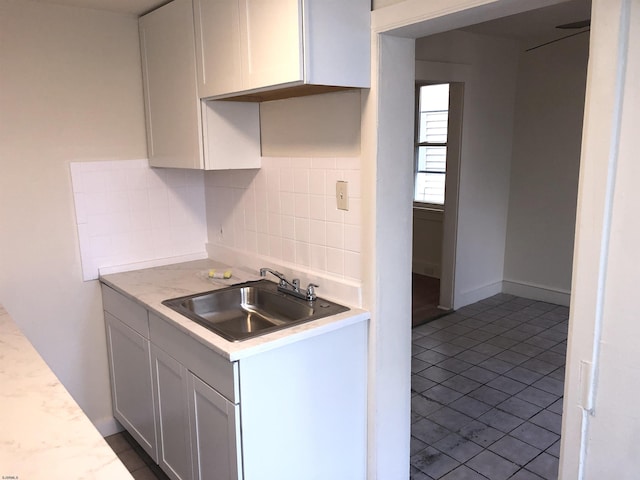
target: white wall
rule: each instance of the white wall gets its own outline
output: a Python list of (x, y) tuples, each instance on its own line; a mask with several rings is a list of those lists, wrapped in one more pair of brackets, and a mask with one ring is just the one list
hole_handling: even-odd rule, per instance
[(136, 18), (91, 10), (46, 5), (25, 0), (0, 0), (0, 163), (3, 171), (0, 177), (0, 300), (30, 340), (93, 422), (108, 429), (112, 420), (101, 298), (97, 281), (83, 283), (75, 221), (69, 165), (70, 161), (134, 159), (146, 157), (142, 87)]
[(350, 90), (260, 103), (260, 130), (262, 155), (266, 157), (360, 157), (360, 135), (361, 97), (359, 89)]
[[(455, 309), (502, 291), (502, 286), (509, 191), (509, 182), (518, 52), (517, 45), (513, 41), (458, 31), (453, 31), (416, 40), (416, 57), (418, 61), (458, 64), (450, 73), (454, 78), (429, 78), (429, 64), (419, 70), (421, 80), (452, 80), (464, 82), (464, 99), (461, 153), (454, 303)], [(442, 68), (433, 69), (434, 76), (441, 77)]]
[(638, 346), (640, 335), (636, 298), (640, 275), (639, 266), (640, 219), (638, 215), (640, 171), (637, 150), (638, 124), (640, 116), (640, 5), (638, 1), (595, 0), (592, 25), (580, 174), (567, 368), (563, 422), (560, 477), (593, 480), (604, 478), (630, 480), (638, 478), (640, 417), (637, 412), (637, 399), (640, 394), (640, 356)]
[(581, 140), (589, 35), (585, 33), (529, 52), (522, 51), (519, 66), (507, 236), (504, 273), (505, 291), (534, 298), (542, 296), (547, 300), (568, 305), (570, 291)]
[(412, 272), (440, 279), (442, 252), (443, 218), (443, 212), (431, 209), (417, 208), (413, 208)]

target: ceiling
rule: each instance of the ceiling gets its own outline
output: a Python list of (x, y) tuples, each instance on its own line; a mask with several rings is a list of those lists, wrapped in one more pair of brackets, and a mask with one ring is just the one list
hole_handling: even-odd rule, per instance
[(591, 0), (573, 0), (539, 9), (497, 19), (463, 28), (463, 30), (479, 34), (491, 35), (511, 38), (519, 40), (529, 47), (563, 37), (586, 29), (565, 30), (556, 28), (556, 26), (583, 20), (590, 18)]
[[(462, 30), (481, 34), (502, 36), (517, 39), (533, 45), (571, 34), (575, 30), (559, 30), (554, 27), (558, 25), (586, 19), (590, 17), (591, 0), (573, 0), (548, 7), (502, 18), (467, 27)], [(169, 0), (34, 0), (42, 3), (57, 4), (79, 7), (96, 9), (139, 16), (169, 2)]]
[(102, 10), (125, 14), (131, 14), (137, 16), (141, 15), (169, 2), (171, 0), (34, 0), (41, 3), (55, 4)]

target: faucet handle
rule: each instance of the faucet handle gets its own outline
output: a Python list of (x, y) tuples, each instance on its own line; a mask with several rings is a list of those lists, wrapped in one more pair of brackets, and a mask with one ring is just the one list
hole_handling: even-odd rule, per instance
[(319, 288), (319, 285), (311, 283), (307, 285), (306, 294), (306, 299), (309, 301), (315, 301), (317, 297), (317, 296), (315, 292), (315, 288)]

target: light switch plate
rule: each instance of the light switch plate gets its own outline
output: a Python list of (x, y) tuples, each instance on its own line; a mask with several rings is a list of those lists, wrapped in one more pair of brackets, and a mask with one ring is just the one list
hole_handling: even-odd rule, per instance
[(337, 207), (338, 209), (348, 211), (348, 182), (342, 181), (336, 181), (336, 195)]

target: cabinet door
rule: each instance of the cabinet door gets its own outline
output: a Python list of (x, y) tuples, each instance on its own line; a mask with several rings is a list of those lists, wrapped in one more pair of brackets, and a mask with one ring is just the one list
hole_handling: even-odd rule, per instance
[(152, 345), (151, 350), (158, 425), (158, 463), (168, 476), (175, 480), (187, 480), (192, 478), (191, 469), (191, 449), (189, 429), (187, 385), (187, 370), (176, 360), (162, 350)]
[(240, 0), (241, 8), (240, 12), (242, 34), (243, 85), (246, 90), (292, 82), (299, 82), (303, 80), (302, 59), (303, 52), (302, 45), (302, 14), (301, 0)]
[(240, 33), (239, 0), (194, 0), (193, 6), (195, 22), (198, 81), (198, 90), (200, 98), (205, 98), (213, 96), (242, 90), (241, 44)]
[(189, 407), (193, 454), (194, 480), (236, 480), (242, 478), (241, 463), (240, 432), (238, 407), (230, 402), (196, 376), (188, 372)]
[(147, 138), (149, 162), (152, 167), (203, 168), (203, 157), (201, 142), (200, 105), (196, 84), (196, 67), (194, 45), (195, 38), (192, 5), (191, 0), (176, 0), (142, 17), (139, 20), (147, 129)]
[(114, 415), (153, 459), (157, 461), (156, 427), (154, 416), (154, 402), (152, 390), (152, 383), (150, 349), (150, 341), (146, 339), (105, 311), (106, 329)]

